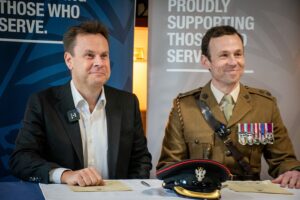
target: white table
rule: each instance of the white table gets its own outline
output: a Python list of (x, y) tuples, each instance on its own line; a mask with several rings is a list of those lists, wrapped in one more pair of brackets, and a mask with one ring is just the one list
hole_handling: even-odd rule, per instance
[[(178, 199), (185, 199), (178, 196), (172, 191), (166, 190), (161, 186), (162, 181), (154, 179), (143, 180), (151, 185), (151, 187), (148, 187), (141, 184), (141, 180), (120, 180), (123, 182), (131, 188), (132, 188), (132, 191), (108, 192), (75, 192), (71, 191), (67, 185), (61, 184), (40, 184), (40, 187), (45, 198), (45, 200), (121, 200), (145, 200)], [(232, 191), (226, 188), (221, 190), (222, 200), (261, 200), (268, 200), (266, 199), (275, 200), (300, 200), (300, 190), (292, 189), (288, 190), (295, 194), (293, 195), (263, 194), (261, 193), (241, 193)]]

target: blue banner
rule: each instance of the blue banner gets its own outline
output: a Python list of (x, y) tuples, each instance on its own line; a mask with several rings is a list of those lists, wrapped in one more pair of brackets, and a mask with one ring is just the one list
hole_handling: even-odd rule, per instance
[(82, 21), (90, 19), (95, 19), (101, 21), (108, 27), (110, 35), (109, 41), (110, 45), (111, 75), (108, 85), (129, 91), (132, 89), (132, 63), (134, 18), (135, 0), (46, 0), (42, 1), (38, 0), (0, 0), (0, 53), (1, 57), (0, 74), (0, 180), (7, 180), (9, 176), (8, 159), (14, 147), (14, 142), (17, 135), (24, 112), (26, 103), (30, 94), (39, 91), (48, 87), (63, 84), (70, 80), (70, 73), (64, 62), (63, 53), (62, 36), (69, 26), (78, 24)]

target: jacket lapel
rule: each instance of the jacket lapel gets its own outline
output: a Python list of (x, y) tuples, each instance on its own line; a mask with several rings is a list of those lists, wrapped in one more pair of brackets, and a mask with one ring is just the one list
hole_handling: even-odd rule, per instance
[(217, 120), (224, 124), (227, 124), (227, 127), (231, 127), (235, 124), (247, 114), (252, 108), (251, 101), (251, 97), (246, 88), (241, 84), (240, 85), (240, 92), (238, 98), (238, 99), (234, 108), (233, 113), (228, 123), (225, 118), (225, 117), (218, 104), (211, 90), (210, 86), (210, 82), (204, 86), (201, 92), (200, 100), (204, 101), (209, 107), (210, 108), (213, 115)]
[(117, 167), (118, 161), (119, 144), (120, 140), (121, 118), (122, 114), (121, 110), (121, 106), (120, 106), (118, 97), (110, 87), (106, 86), (105, 87), (105, 94), (107, 103), (105, 108), (106, 112), (107, 125), (108, 143), (108, 153), (107, 158), (108, 160), (109, 178), (115, 178), (116, 174)]
[(251, 101), (251, 97), (246, 88), (241, 84), (240, 85), (240, 92), (235, 106), (233, 110), (233, 113), (228, 123), (228, 127), (230, 127), (235, 124), (247, 114), (252, 108)]
[(210, 82), (208, 82), (202, 89), (200, 97), (200, 100), (204, 101), (208, 106), (210, 109), (214, 117), (219, 121), (224, 124), (227, 124), (227, 122), (223, 113), (220, 108), (220, 107), (217, 102), (216, 99), (213, 94), (210, 87)]
[(65, 131), (69, 138), (74, 148), (78, 158), (82, 167), (84, 167), (83, 157), (82, 142), (80, 131), (79, 123), (78, 121), (74, 122), (69, 122), (68, 119), (67, 112), (75, 109), (74, 103), (71, 91), (70, 82), (68, 82), (68, 83), (62, 86), (60, 90), (57, 90), (57, 97), (58, 101), (55, 107), (57, 111), (59, 117), (65, 129)]

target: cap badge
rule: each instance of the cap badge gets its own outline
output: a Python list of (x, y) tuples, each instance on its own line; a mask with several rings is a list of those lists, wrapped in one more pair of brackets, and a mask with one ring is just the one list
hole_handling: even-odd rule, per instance
[(204, 168), (200, 167), (199, 167), (195, 169), (195, 174), (198, 181), (200, 182), (204, 179), (206, 172), (206, 170)]

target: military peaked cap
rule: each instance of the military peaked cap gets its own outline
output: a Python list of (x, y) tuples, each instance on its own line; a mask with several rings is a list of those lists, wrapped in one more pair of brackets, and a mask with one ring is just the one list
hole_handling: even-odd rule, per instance
[(156, 174), (157, 178), (163, 180), (163, 188), (174, 190), (178, 194), (186, 197), (204, 199), (220, 199), (220, 190), (222, 185), (221, 183), (227, 180), (231, 175), (230, 170), (226, 167), (220, 163), (212, 160), (202, 159), (190, 159), (188, 160), (181, 161), (165, 167), (157, 171)]

